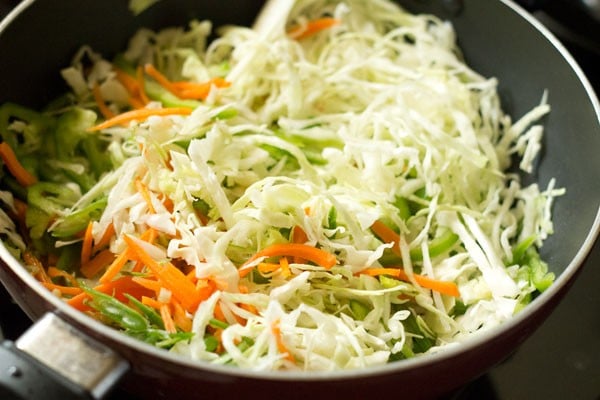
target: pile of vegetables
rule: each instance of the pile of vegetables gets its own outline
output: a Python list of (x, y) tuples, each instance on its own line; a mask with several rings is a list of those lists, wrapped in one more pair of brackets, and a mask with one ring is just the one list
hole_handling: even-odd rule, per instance
[(210, 21), (193, 21), (186, 27), (138, 31), (125, 51), (109, 60), (85, 45), (61, 73), (70, 90), (39, 112), (11, 102), (0, 106), (1, 203), (0, 226), (3, 243), (42, 284), (73, 307), (136, 338), (188, 358), (254, 369), (332, 370), (365, 367), (431, 353), (506, 321), (554, 281), (537, 250), (552, 231), (551, 203), (561, 192), (551, 180), (543, 191), (535, 184), (523, 187), (518, 174), (509, 171), (513, 157), (524, 174), (533, 171), (543, 129), (537, 122), (550, 110), (545, 99), (515, 123), (501, 109), (494, 78), (481, 77), (462, 61), (451, 25), (429, 15), (411, 15), (389, 0), (298, 0), (289, 14), (285, 31), (264, 35), (243, 26), (222, 27), (212, 42)]

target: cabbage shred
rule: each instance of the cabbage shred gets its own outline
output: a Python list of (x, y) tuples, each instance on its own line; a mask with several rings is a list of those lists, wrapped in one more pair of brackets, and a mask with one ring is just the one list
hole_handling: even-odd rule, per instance
[[(48, 150), (35, 129), (42, 124), (70, 144), (68, 154), (44, 154), (61, 179), (47, 175), (29, 190), (29, 217), (33, 247), (37, 253), (56, 253), (65, 266), (80, 240), (77, 235), (92, 220), (94, 238), (98, 241), (111, 223), (117, 232), (109, 247), (116, 254), (124, 250), (123, 234), (138, 236), (152, 226), (162, 235), (148, 251), (156, 257), (193, 267), (196, 277), (213, 279), (218, 288), (194, 311), (191, 334), (169, 336), (157, 326), (128, 333), (190, 359), (260, 370), (327, 370), (361, 368), (434, 352), (505, 322), (554, 280), (536, 251), (553, 229), (550, 210), (553, 199), (562, 193), (551, 180), (543, 191), (535, 184), (523, 187), (518, 174), (508, 171), (515, 156), (525, 174), (534, 169), (543, 129), (538, 122), (550, 109), (545, 99), (515, 123), (502, 111), (494, 78), (485, 78), (467, 66), (461, 56), (451, 24), (430, 15), (413, 15), (385, 0), (297, 0), (287, 20), (287, 28), (325, 17), (337, 18), (340, 23), (299, 41), (280, 30), (265, 35), (243, 26), (220, 27), (217, 38), (209, 42), (211, 23), (194, 21), (184, 28), (138, 31), (124, 52), (111, 62), (85, 46), (62, 74), (73, 91), (33, 119), (10, 111), (5, 128), (26, 138), (18, 148), (24, 160)], [(213, 88), (205, 101), (180, 100), (149, 79), (145, 85), (153, 107), (186, 106), (195, 108), (190, 116), (153, 117), (93, 134), (84, 131), (97, 120), (91, 90), (97, 84), (113, 113), (128, 111), (127, 91), (117, 79), (114, 66), (129, 71), (150, 62), (171, 79), (202, 82), (217, 76), (232, 81), (229, 88)], [(241, 279), (237, 269), (257, 252), (274, 244), (292, 242), (295, 226), (306, 232), (307, 243), (335, 255), (338, 263), (331, 269), (289, 258), (289, 275), (281, 269), (260, 273), (257, 268)], [(459, 298), (425, 289), (411, 278), (415, 274), (458, 284)], [(400, 257), (369, 229), (378, 220), (399, 233)], [(12, 233), (17, 229), (4, 212), (0, 214), (4, 241), (18, 255), (26, 245)], [(401, 267), (410, 277), (408, 283), (386, 275), (370, 276), (360, 272), (380, 266)], [(151, 213), (133, 183), (138, 178), (147, 186), (157, 213)], [(13, 205), (12, 194), (1, 196), (8, 209)], [(214, 319), (217, 305), (227, 322)], [(283, 341), (291, 356), (282, 353), (277, 341)], [(217, 325), (220, 333), (218, 344), (213, 334)], [(131, 274), (131, 264), (120, 273)]]

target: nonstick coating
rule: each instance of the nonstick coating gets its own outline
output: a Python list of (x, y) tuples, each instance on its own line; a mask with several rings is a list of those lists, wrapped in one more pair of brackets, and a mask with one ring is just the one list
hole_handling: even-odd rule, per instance
[[(534, 174), (524, 177), (525, 182), (536, 182), (544, 188), (553, 176), (558, 186), (567, 188), (566, 194), (558, 199), (554, 207), (555, 234), (546, 241), (541, 253), (557, 277), (555, 285), (535, 300), (528, 308), (506, 324), (442, 353), (366, 370), (312, 374), (245, 371), (233, 368), (191, 363), (128, 338), (69, 308), (42, 287), (0, 245), (0, 255), (4, 264), (0, 270), (0, 280), (27, 314), (35, 320), (48, 311), (57, 312), (75, 326), (112, 347), (132, 364), (132, 372), (125, 378), (124, 386), (142, 398), (193, 398), (259, 396), (263, 398), (343, 398), (371, 398), (394, 395), (406, 398), (428, 398), (444, 394), (476, 377), (506, 357), (539, 326), (568, 290), (597, 235), (600, 198), (600, 156), (600, 129), (598, 101), (586, 79), (562, 46), (543, 28), (513, 3), (496, 0), (407, 0), (399, 2), (414, 12), (431, 12), (453, 22), (467, 63), (484, 76), (497, 77), (504, 109), (516, 119), (540, 102), (545, 90), (553, 111), (543, 121), (546, 130), (543, 151)], [(57, 71), (68, 64), (80, 45), (87, 44), (107, 57), (124, 48), (129, 37), (140, 27), (158, 28), (173, 25), (183, 25), (193, 18), (213, 20), (215, 26), (232, 23), (249, 25), (263, 3), (257, 0), (218, 1), (214, 0), (162, 0), (136, 18), (127, 10), (127, 0), (39, 0), (23, 2), (0, 26), (0, 102), (11, 101), (34, 107), (42, 106), (66, 89)]]

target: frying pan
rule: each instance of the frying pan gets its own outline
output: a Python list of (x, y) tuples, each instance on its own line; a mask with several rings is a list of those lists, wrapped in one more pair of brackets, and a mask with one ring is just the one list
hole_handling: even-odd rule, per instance
[[(537, 182), (544, 188), (553, 176), (558, 186), (566, 188), (566, 194), (557, 200), (553, 209), (555, 232), (544, 244), (541, 254), (557, 277), (555, 284), (507, 323), (439, 353), (362, 370), (311, 373), (250, 371), (189, 361), (129, 338), (68, 307), (44, 288), (0, 244), (0, 279), (15, 300), (36, 324), (15, 343), (4, 343), (0, 351), (3, 391), (24, 398), (103, 397), (119, 379), (122, 387), (141, 398), (239, 398), (248, 396), (266, 398), (374, 398), (392, 395), (407, 398), (434, 398), (450, 393), (504, 359), (543, 322), (571, 286), (599, 231), (600, 172), (600, 105), (588, 81), (569, 54), (553, 36), (520, 7), (508, 0), (405, 0), (399, 2), (411, 11), (433, 13), (453, 23), (466, 61), (482, 75), (499, 78), (499, 90), (504, 110), (516, 119), (538, 103), (546, 89), (553, 110), (543, 121), (546, 131), (541, 154), (534, 174), (522, 177), (526, 183)], [(250, 25), (263, 4), (257, 0), (237, 0), (228, 4), (215, 0), (161, 0), (138, 16), (132, 16), (126, 0), (25, 0), (0, 25), (0, 102), (11, 101), (38, 108), (66, 89), (58, 74), (81, 44), (88, 44), (107, 57), (124, 48), (129, 37), (140, 27), (160, 28), (171, 25), (183, 25), (193, 18), (213, 20), (216, 26), (228, 23)]]

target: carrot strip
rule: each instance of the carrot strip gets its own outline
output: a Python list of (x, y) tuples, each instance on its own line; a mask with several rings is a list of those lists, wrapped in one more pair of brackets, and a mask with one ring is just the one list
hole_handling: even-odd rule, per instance
[(292, 238), (294, 243), (305, 243), (308, 241), (308, 237), (306, 233), (301, 226), (297, 225), (293, 228), (292, 234)]
[(174, 82), (173, 85), (178, 96), (183, 99), (199, 99), (203, 100), (207, 98), (213, 85), (218, 88), (225, 88), (231, 86), (231, 83), (219, 77), (217, 77), (201, 83), (189, 82)]
[(182, 331), (186, 332), (190, 332), (192, 328), (192, 319), (188, 317), (184, 309), (179, 302), (173, 301), (172, 303), (174, 308), (173, 313), (173, 320), (176, 326), (178, 326)]
[(160, 302), (159, 301), (152, 298), (151, 297), (143, 296), (141, 300), (143, 304), (153, 308), (157, 310), (161, 310), (160, 309), (164, 303)]
[(138, 260), (142, 261), (162, 283), (166, 289), (170, 290), (175, 298), (179, 301), (186, 310), (192, 312), (196, 309), (201, 300), (198, 292), (195, 286), (182, 272), (169, 262), (159, 263), (150, 256), (132, 237), (125, 235), (124, 239)]
[(150, 193), (147, 186), (139, 179), (139, 178), (135, 180), (135, 185), (136, 189), (142, 196), (147, 205), (148, 209), (150, 213), (154, 214), (157, 212), (156, 211), (153, 205)]
[(162, 304), (159, 310), (162, 319), (164, 324), (165, 330), (170, 333), (176, 333), (177, 331), (172, 317), (170, 308), (168, 304)]
[(100, 87), (96, 82), (92, 89), (92, 93), (97, 106), (100, 112), (106, 120), (114, 117), (115, 113), (108, 107), (103, 98)]
[(52, 283), (52, 281), (47, 274), (45, 269), (42, 263), (34, 254), (29, 251), (25, 251), (22, 255), (23, 261), (27, 264), (35, 268), (35, 271), (32, 271), (32, 275), (33, 275), (41, 282)]
[(278, 319), (271, 325), (271, 330), (275, 338), (278, 350), (280, 353), (285, 355), (285, 357), (288, 361), (295, 362), (295, 360), (293, 356), (285, 344), (282, 335)]
[(283, 257), (281, 258), (280, 259), (280, 265), (283, 277), (287, 278), (288, 277), (292, 274), (291, 273), (289, 266), (289, 263), (287, 257)]
[(334, 18), (328, 17), (324, 17), (310, 21), (305, 24), (299, 25), (292, 28), (288, 30), (287, 34), (291, 39), (300, 40), (310, 37), (317, 33), (330, 28), (341, 23), (341, 20)]
[(43, 285), (48, 289), (52, 291), (57, 290), (63, 295), (71, 295), (73, 296), (78, 295), (84, 291), (79, 287), (65, 286), (63, 286), (48, 282), (42, 282)]
[(136, 109), (143, 108), (147, 103), (143, 97), (142, 99), (140, 85), (137, 79), (131, 76), (122, 70), (115, 68), (116, 77), (119, 82), (124, 86), (129, 94), (129, 102), (132, 107)]
[[(292, 236), (292, 241), (295, 243), (305, 243), (308, 241), (308, 237), (306, 233), (302, 227), (298, 225), (297, 225), (293, 227)], [(305, 260), (299, 257), (294, 257), (293, 260), (294, 263), (300, 264), (305, 262)]]
[(52, 278), (62, 277), (74, 287), (78, 287), (80, 285), (79, 284), (73, 275), (65, 271), (59, 269), (55, 267), (48, 267), (47, 272), (48, 276)]
[(110, 240), (111, 240), (115, 233), (115, 228), (113, 223), (110, 223), (103, 234), (101, 238), (98, 242), (93, 244), (92, 252), (96, 252), (101, 249), (108, 246), (110, 244)]
[(257, 269), (262, 273), (269, 273), (277, 270), (282, 266), (278, 263), (268, 263), (262, 262), (257, 265)]
[(131, 107), (135, 109), (143, 109), (146, 105), (143, 101), (136, 97), (129, 97), (128, 101)]
[(401, 256), (400, 248), (399, 246), (400, 240), (400, 236), (394, 231), (382, 222), (379, 219), (372, 224), (370, 228), (383, 242), (388, 243), (394, 243), (391, 249), (396, 255)]
[(328, 269), (334, 266), (337, 261), (335, 255), (325, 251), (309, 245), (296, 243), (284, 243), (282, 244), (274, 244), (256, 253), (245, 263), (240, 267), (239, 272), (240, 277), (245, 277), (250, 271), (252, 269), (245, 266), (260, 258), (265, 257), (285, 256), (300, 257)]
[[(443, 294), (455, 297), (460, 297), (460, 293), (457, 286), (454, 282), (437, 280), (424, 276), (416, 274), (412, 274), (416, 283), (425, 288), (433, 290)], [(399, 268), (369, 268), (359, 273), (372, 276), (385, 275), (389, 275), (404, 281), (410, 282), (410, 278), (406, 272)]]
[(99, 279), (99, 283), (107, 283), (113, 280), (113, 279), (121, 270), (125, 264), (129, 261), (130, 257), (130, 253), (126, 250), (118, 255), (113, 261), (107, 268), (104, 273)]
[(177, 88), (173, 86), (173, 83), (164, 75), (159, 71), (151, 64), (144, 64), (144, 70), (146, 74), (147, 74), (155, 80), (162, 86), (168, 90), (173, 93), (177, 92)]
[(135, 120), (144, 120), (152, 116), (186, 115), (190, 115), (193, 110), (192, 108), (184, 107), (172, 107), (168, 108), (159, 108), (155, 109), (145, 108), (128, 111), (118, 115), (99, 124), (87, 129), (88, 132), (92, 132), (101, 130), (126, 123)]
[(202, 83), (181, 81), (173, 82), (171, 81), (151, 64), (146, 64), (144, 67), (145, 72), (155, 80), (162, 86), (176, 96), (183, 99), (206, 99), (213, 85), (220, 88), (230, 87), (231, 83), (219, 77), (213, 78), (206, 82), (200, 82)]
[[(132, 255), (128, 248), (119, 255), (106, 270), (104, 274), (100, 277), (99, 282), (102, 283), (107, 283), (114, 279), (114, 278), (121, 270), (127, 262), (131, 259)], [(141, 241), (142, 239), (151, 243), (155, 240), (156, 236), (156, 231), (154, 228), (150, 228), (140, 236)], [(135, 272), (139, 272), (134, 269)]]
[(158, 293), (161, 289), (161, 285), (158, 281), (140, 277), (133, 277), (132, 280), (142, 286), (150, 290), (154, 291)]
[(213, 280), (205, 279), (198, 279), (195, 286), (199, 294), (199, 297), (201, 301), (208, 299), (212, 295), (216, 289), (216, 285)]
[(23, 166), (18, 160), (15, 153), (8, 143), (2, 142), (0, 145), (0, 157), (9, 171), (14, 177), (18, 183), (25, 187), (32, 185), (37, 182), (37, 178), (33, 175), (26, 169)]
[(92, 254), (93, 240), (92, 230), (94, 222), (90, 221), (87, 226), (84, 236), (80, 257), (80, 262), (82, 266), (89, 262)]
[(115, 259), (115, 255), (109, 250), (107, 249), (102, 251), (95, 256), (87, 262), (81, 266), (80, 271), (85, 278), (91, 279), (108, 266), (112, 264)]
[[(154, 293), (132, 281), (131, 277), (125, 276), (112, 281), (95, 286), (93, 289), (100, 292), (114, 296), (118, 300), (125, 303), (128, 301), (124, 294), (128, 294), (141, 301), (143, 296), (152, 296)], [(67, 303), (73, 307), (81, 311), (88, 311), (92, 309), (85, 304), (85, 300), (89, 298), (89, 294), (83, 292), (68, 300)]]
[(145, 104), (149, 104), (150, 100), (147, 95), (145, 89), (144, 76), (144, 72), (143, 67), (139, 66), (136, 70), (136, 74), (138, 93), (139, 99)]
[(213, 313), (214, 317), (218, 320), (225, 322), (227, 322), (227, 319), (220, 306), (220, 302), (221, 301), (217, 302), (214, 308)]

